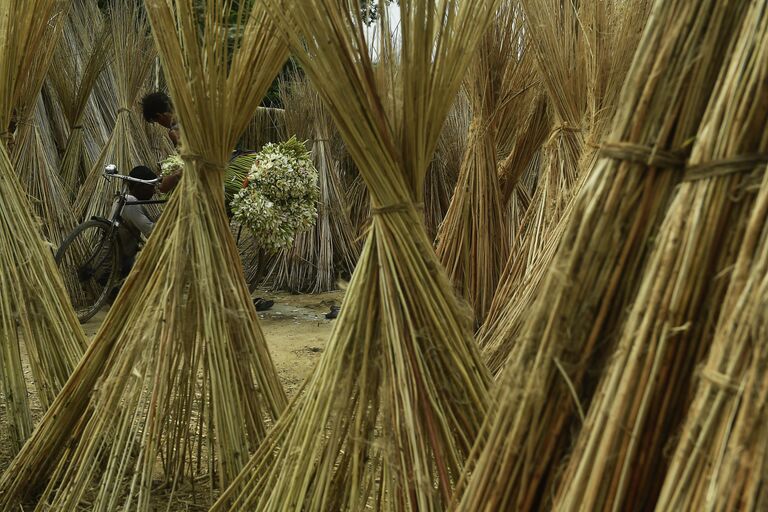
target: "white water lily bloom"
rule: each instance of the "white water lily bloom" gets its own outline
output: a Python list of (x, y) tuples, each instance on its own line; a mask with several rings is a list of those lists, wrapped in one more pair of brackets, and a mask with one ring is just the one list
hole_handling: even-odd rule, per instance
[(277, 144), (267, 144), (257, 155), (254, 164), (249, 173), (246, 185), (232, 200), (231, 207), (235, 219), (250, 229), (264, 249), (272, 252), (291, 247), (297, 233), (310, 229), (316, 221), (319, 192), (317, 185), (318, 174), (312, 162), (309, 151), (293, 136), (290, 140)]

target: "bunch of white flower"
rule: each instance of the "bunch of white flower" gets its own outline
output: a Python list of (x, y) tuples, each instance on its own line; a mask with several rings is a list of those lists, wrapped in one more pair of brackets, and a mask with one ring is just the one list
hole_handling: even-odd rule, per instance
[(175, 173), (183, 169), (184, 163), (180, 156), (176, 154), (173, 154), (161, 162), (161, 173), (164, 177)]
[(248, 175), (244, 188), (236, 194), (231, 203), (234, 218), (251, 229), (263, 248), (273, 252), (290, 247), (297, 233), (308, 230), (314, 225), (317, 215), (317, 203), (319, 199), (319, 191), (317, 185), (318, 175), (306, 147), (294, 137), (285, 142), (265, 145), (256, 157), (255, 162)]

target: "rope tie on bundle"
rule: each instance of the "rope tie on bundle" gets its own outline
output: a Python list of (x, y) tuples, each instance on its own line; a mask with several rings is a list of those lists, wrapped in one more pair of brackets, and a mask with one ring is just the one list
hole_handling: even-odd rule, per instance
[(33, 118), (32, 114), (28, 116), (22, 117), (17, 119), (16, 122), (16, 126), (36, 126), (36, 124), (33, 119)]
[(557, 136), (564, 132), (573, 133), (580, 133), (584, 131), (582, 127), (573, 126), (567, 123), (559, 123), (553, 127), (545, 145), (551, 145)]
[(208, 159), (200, 154), (192, 152), (181, 152), (180, 155), (181, 159), (185, 161), (196, 162), (204, 168), (207, 168), (219, 170), (223, 169), (227, 166), (223, 163), (217, 163)]
[(375, 208), (371, 207), (371, 215), (381, 215), (395, 213), (403, 213), (408, 212), (411, 207), (417, 211), (424, 211), (424, 203), (412, 203), (402, 202)]
[(653, 167), (680, 169), (685, 169), (688, 151), (682, 150), (673, 150), (671, 151), (661, 150), (651, 146), (647, 146), (628, 142), (603, 143), (600, 150), (600, 156), (647, 165)]
[(121, 113), (126, 112), (130, 113), (132, 111), (128, 108), (124, 107), (120, 107), (118, 110), (118, 116)]
[(383, 206), (381, 207), (370, 207), (371, 217), (366, 220), (360, 231), (361, 231), (360, 235), (355, 239), (355, 243), (359, 243), (361, 241), (367, 236), (372, 224), (372, 217), (376, 216), (399, 213), (407, 213), (411, 207), (417, 212), (421, 211), (423, 213), (425, 208), (424, 203), (412, 203), (402, 202)]
[(762, 167), (762, 171), (764, 171), (768, 162), (768, 154), (749, 154), (745, 155), (739, 155), (719, 160), (693, 165), (687, 168), (682, 181), (692, 181), (740, 173), (746, 173), (754, 171)]
[(74, 125), (72, 128), (73, 132), (75, 130), (81, 130), (85, 127), (81, 124), (77, 124), (79, 125)]
[(731, 377), (725, 374), (708, 368), (705, 368), (700, 371), (701, 378), (707, 381), (714, 386), (724, 391), (728, 391), (734, 393), (740, 393), (743, 387)]

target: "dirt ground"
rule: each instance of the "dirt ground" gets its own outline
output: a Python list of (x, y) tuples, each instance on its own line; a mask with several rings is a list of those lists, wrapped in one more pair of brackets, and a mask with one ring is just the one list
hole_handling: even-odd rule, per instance
[[(255, 294), (275, 301), (275, 305), (268, 311), (259, 313), (260, 322), (277, 371), (289, 399), (298, 393), (304, 381), (311, 373), (326, 346), (336, 320), (327, 320), (325, 316), (333, 305), (341, 305), (343, 291), (312, 295), (297, 295), (286, 293), (259, 292)], [(13, 455), (6, 429), (0, 429), (0, 473), (7, 468)], [(22, 351), (22, 359), (28, 379), (33, 412), (33, 421), (38, 422), (43, 412), (37, 400), (31, 384), (31, 372), (28, 365), (25, 351)], [(89, 338), (95, 334), (107, 313), (105, 309), (83, 326), (86, 334)], [(0, 400), (0, 423), (5, 415), (4, 408)], [(196, 506), (192, 510), (200, 508)]]
[[(289, 398), (294, 396), (313, 369), (329, 338), (335, 321), (326, 319), (325, 315), (333, 305), (340, 306), (344, 291), (338, 291), (314, 295), (302, 294), (277, 293), (258, 291), (254, 295), (275, 301), (275, 305), (268, 311), (259, 313), (260, 323), (281, 381)], [(83, 326), (86, 334), (90, 339), (96, 332), (107, 313), (105, 309)]]

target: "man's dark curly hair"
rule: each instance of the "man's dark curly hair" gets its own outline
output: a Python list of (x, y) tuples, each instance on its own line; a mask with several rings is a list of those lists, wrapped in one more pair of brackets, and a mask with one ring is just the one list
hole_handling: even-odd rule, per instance
[(173, 107), (170, 99), (168, 95), (162, 92), (154, 92), (148, 94), (143, 97), (141, 103), (144, 120), (148, 122), (153, 122), (158, 114), (173, 112)]

